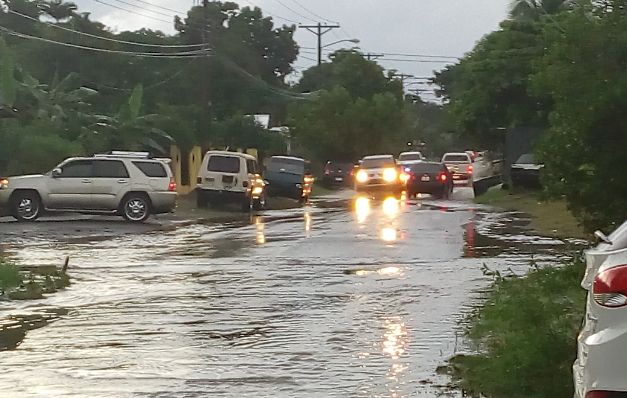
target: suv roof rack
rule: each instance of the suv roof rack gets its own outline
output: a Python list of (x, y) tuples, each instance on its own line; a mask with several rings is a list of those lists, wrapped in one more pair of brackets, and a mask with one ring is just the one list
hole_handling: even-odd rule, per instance
[(122, 158), (136, 158), (147, 159), (151, 158), (150, 152), (140, 152), (120, 151), (112, 151), (105, 154), (95, 154), (94, 157), (101, 158), (113, 157)]

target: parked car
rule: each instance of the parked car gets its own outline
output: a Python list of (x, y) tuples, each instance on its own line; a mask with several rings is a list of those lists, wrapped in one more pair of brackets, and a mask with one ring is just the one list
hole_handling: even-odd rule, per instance
[(404, 190), (405, 186), (402, 172), (396, 161), (392, 155), (377, 155), (364, 157), (360, 162), (360, 166), (355, 175), (355, 190), (359, 192), (366, 192), (370, 193), (379, 192), (399, 194)]
[(242, 153), (219, 151), (210, 151), (205, 154), (198, 176), (196, 192), (198, 207), (205, 207), (210, 204), (221, 204), (234, 203), (240, 205), (243, 211), (262, 210), (266, 205), (266, 190), (265, 183), (260, 174), (260, 170), (256, 157)]
[(166, 160), (150, 158), (149, 153), (114, 152), (90, 157), (71, 158), (64, 161), (51, 171), (43, 175), (9, 177), (0, 181), (0, 207), (19, 221), (34, 221), (44, 213), (57, 211), (93, 214), (120, 215), (131, 222), (143, 222), (152, 214), (168, 213), (174, 210), (177, 196), (175, 183), (169, 166)]
[(540, 177), (540, 173), (544, 166), (536, 162), (533, 154), (529, 153), (520, 156), (516, 162), (511, 166), (510, 173), (511, 180), (514, 187), (518, 187), (537, 188), (541, 187)]
[(627, 364), (627, 221), (609, 236), (599, 232), (595, 233), (601, 241), (594, 249), (585, 252), (587, 269), (581, 286), (588, 292), (583, 328), (578, 338), (578, 355), (573, 367), (575, 390), (575, 398), (612, 398), (627, 397), (627, 379), (624, 374)]
[(352, 181), (354, 164), (350, 162), (336, 161), (328, 161), (324, 168), (322, 181), (324, 186), (342, 186), (350, 184)]
[(466, 152), (460, 153), (447, 153), (443, 156), (442, 161), (451, 173), (453, 177), (453, 181), (463, 183), (469, 186), (473, 185), (474, 160), (470, 154)]
[(429, 194), (439, 198), (448, 199), (453, 191), (454, 187), (452, 175), (445, 164), (436, 162), (414, 162), (416, 163), (404, 166), (404, 172), (408, 175), (407, 186), (407, 193), (410, 197), (419, 194)]
[(424, 157), (421, 152), (404, 152), (399, 155), (398, 161), (400, 165), (410, 164), (411, 163), (424, 160)]
[(301, 158), (286, 156), (273, 156), (267, 161), (266, 168), (265, 178), (269, 185), (267, 188), (269, 196), (285, 197), (298, 200), (303, 203), (308, 201), (312, 191), (315, 180), (311, 173), (311, 169), (310, 162)]

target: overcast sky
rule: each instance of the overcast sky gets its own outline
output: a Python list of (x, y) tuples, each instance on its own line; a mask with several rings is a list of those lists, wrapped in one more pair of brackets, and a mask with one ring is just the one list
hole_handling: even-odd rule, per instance
[[(391, 53), (416, 54), (460, 57), (471, 49), (482, 36), (498, 28), (499, 22), (506, 18), (510, 0), (265, 0), (235, 1), (243, 6), (257, 5), (267, 14), (274, 16), (277, 23), (292, 23), (288, 20), (310, 25), (318, 20), (338, 22), (342, 27), (324, 35), (324, 43), (331, 43), (338, 40), (355, 38), (360, 40), (359, 46), (362, 51)], [(184, 12), (194, 4), (194, 0), (100, 0), (111, 5), (100, 4), (95, 0), (75, 0), (81, 12), (92, 12), (92, 19), (101, 21), (115, 30), (132, 30), (144, 27), (162, 30), (169, 33), (173, 31), (172, 25), (158, 20), (171, 20), (175, 12), (147, 5), (151, 4)], [(446, 64), (440, 63), (413, 62), (417, 60), (434, 60), (426, 58), (409, 58), (389, 55), (378, 60), (386, 68), (417, 76), (432, 76), (434, 70), (440, 69)], [(296, 35), (296, 40), (301, 47), (316, 47), (316, 36), (300, 28)], [(314, 64), (315, 50), (302, 49), (302, 57), (295, 63), (298, 68), (308, 67)], [(328, 47), (334, 49), (354, 45), (347, 43)], [(414, 60), (410, 62), (394, 61), (397, 59)], [(115, 9), (112, 5), (128, 10)]]

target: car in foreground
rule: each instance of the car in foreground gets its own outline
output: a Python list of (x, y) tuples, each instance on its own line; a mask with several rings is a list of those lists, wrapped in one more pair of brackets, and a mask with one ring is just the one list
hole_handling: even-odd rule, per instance
[(336, 161), (328, 161), (325, 166), (323, 171), (322, 184), (328, 187), (337, 186), (343, 186), (351, 184), (353, 176), (354, 165), (352, 162)]
[(512, 164), (510, 170), (510, 177), (514, 187), (535, 188), (541, 188), (540, 173), (544, 166), (536, 162), (533, 153), (528, 153), (520, 156), (515, 163)]
[(152, 214), (170, 213), (175, 209), (177, 195), (175, 182), (170, 168), (166, 160), (151, 158), (148, 153), (123, 152), (119, 151), (107, 154), (67, 159), (48, 173), (41, 175), (19, 176), (6, 178), (0, 181), (0, 207), (20, 222), (34, 221), (45, 212), (73, 212), (89, 214), (120, 215), (131, 222), (144, 222)]
[(413, 152), (404, 152), (399, 155), (398, 161), (400, 165), (404, 165), (425, 160), (424, 155), (420, 152), (415, 151)]
[(462, 183), (469, 186), (473, 185), (474, 160), (470, 154), (466, 152), (460, 153), (447, 153), (443, 156), (442, 161), (446, 166), (452, 175), (454, 183)]
[(625, 371), (627, 365), (627, 221), (609, 236), (597, 231), (596, 235), (601, 241), (596, 247), (585, 252), (586, 264), (587, 269), (581, 286), (588, 291), (584, 325), (578, 337), (578, 355), (573, 367), (575, 390), (575, 398), (620, 398), (627, 397), (627, 379)]
[(262, 210), (266, 203), (266, 192), (265, 183), (260, 174), (260, 170), (257, 160), (254, 156), (242, 153), (221, 151), (208, 151), (205, 155), (198, 174), (196, 191), (198, 207), (205, 207), (211, 204), (225, 204), (234, 203), (240, 206), (243, 211)]
[(311, 173), (311, 167), (310, 162), (304, 159), (290, 156), (273, 156), (267, 161), (266, 166), (265, 180), (269, 184), (267, 188), (268, 194), (270, 196), (291, 198), (303, 203), (308, 201), (312, 192), (313, 186), (315, 180)]
[(364, 157), (361, 161), (360, 165), (355, 175), (355, 189), (357, 192), (401, 194), (405, 188), (404, 174), (402, 173), (401, 169), (392, 155), (376, 155)]
[(445, 164), (437, 162), (417, 162), (404, 165), (404, 172), (407, 176), (406, 188), (408, 196), (412, 197), (421, 194), (429, 194), (442, 199), (448, 199), (453, 191), (454, 187), (452, 175)]

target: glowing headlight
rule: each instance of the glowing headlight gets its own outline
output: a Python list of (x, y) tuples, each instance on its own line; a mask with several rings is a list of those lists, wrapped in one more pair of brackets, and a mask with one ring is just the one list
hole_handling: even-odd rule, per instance
[(364, 170), (360, 170), (356, 175), (356, 180), (360, 183), (364, 183), (368, 181), (369, 177), (368, 178), (368, 173)]
[(263, 187), (254, 187), (252, 191), (252, 195), (256, 197), (260, 196), (263, 192)]
[(383, 179), (387, 182), (391, 183), (396, 181), (398, 177), (398, 173), (396, 169), (390, 168), (384, 170), (383, 175)]
[(304, 182), (307, 184), (313, 184), (315, 182), (315, 178), (310, 176), (307, 176), (304, 178)]

